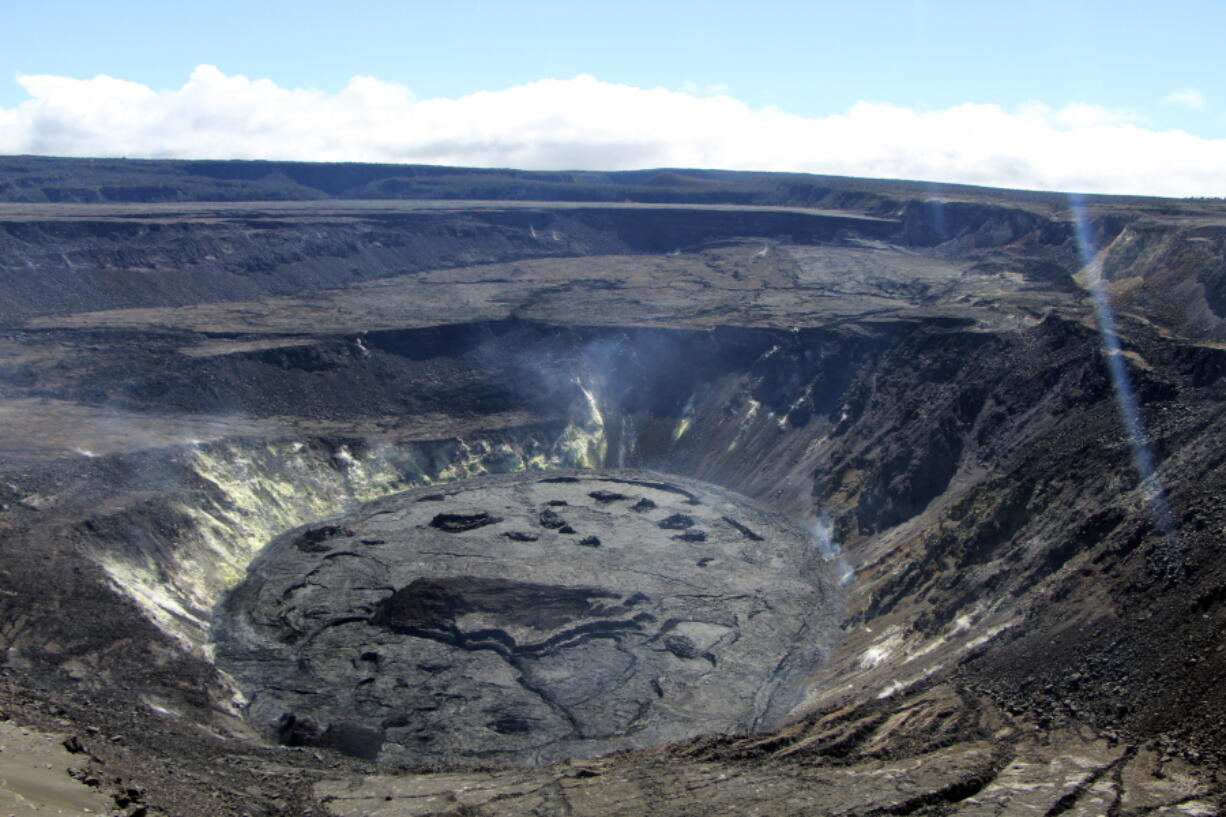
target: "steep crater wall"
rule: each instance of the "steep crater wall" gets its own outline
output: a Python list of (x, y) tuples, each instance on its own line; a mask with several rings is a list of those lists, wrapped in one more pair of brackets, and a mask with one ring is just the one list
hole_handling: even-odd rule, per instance
[(100, 310), (260, 299), (331, 288), (424, 271), (534, 258), (573, 257), (626, 253), (667, 253), (746, 236), (762, 236), (798, 244), (826, 243), (844, 234), (882, 240), (899, 229), (897, 221), (855, 215), (780, 209), (743, 210), (671, 206), (663, 219), (657, 212), (598, 206), (539, 208), (530, 205), (460, 211), (443, 207), (410, 208), (400, 213), (330, 208), (316, 213), (296, 207), (279, 213), (274, 203), (258, 210), (208, 214), (170, 210), (164, 218), (115, 218), (103, 211), (67, 218), (61, 212), (6, 221), (0, 214), (0, 325), (13, 326), (33, 316)]
[[(946, 321), (882, 323), (871, 331), (724, 329), (709, 331), (561, 328), (522, 321), (368, 335), (365, 356), (343, 338), (302, 358), (267, 349), (227, 354), (223, 359), (177, 358), (164, 374), (133, 376), (118, 397), (128, 412), (176, 411), (178, 396), (227, 376), (231, 405), (270, 421), (302, 394), (313, 383), (324, 420), (347, 416), (362, 435), (233, 438), (173, 450), (185, 473), (152, 498), (113, 513), (88, 512), (69, 532), (103, 566), (118, 590), (138, 602), (158, 626), (207, 657), (210, 609), (267, 541), (285, 529), (345, 512), (359, 502), (418, 485), (480, 474), (563, 467), (643, 467), (697, 478), (743, 493), (803, 524), (849, 582), (842, 641), (830, 664), (812, 674), (799, 709), (836, 697), (848, 681), (887, 693), (980, 650), (985, 642), (1016, 637), (1019, 624), (1056, 604), (1075, 605), (1090, 586), (1078, 577), (1140, 571), (1125, 587), (1146, 588), (1183, 562), (1166, 549), (1143, 502), (1095, 333), (1078, 323), (1053, 318), (1013, 333), (983, 332)], [(1183, 486), (1214, 479), (1211, 426), (1223, 365), (1213, 349), (1148, 343), (1129, 350), (1139, 362), (1131, 372), (1148, 414), (1159, 464)], [(465, 407), (474, 431), (461, 437), (407, 438), (385, 419), (402, 399), (407, 407)], [(372, 400), (362, 384), (381, 368), (415, 386)], [(1204, 573), (1192, 593), (1212, 599), (1214, 577)], [(440, 355), (458, 378), (432, 376)], [(1187, 488), (1177, 487), (1170, 499), (1179, 510)], [(172, 377), (181, 387), (161, 389), (159, 377)], [(1109, 621), (1112, 607), (1090, 607)]]

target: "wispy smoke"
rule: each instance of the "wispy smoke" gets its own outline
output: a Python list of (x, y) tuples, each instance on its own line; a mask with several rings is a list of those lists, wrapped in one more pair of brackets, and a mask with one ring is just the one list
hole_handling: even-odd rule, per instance
[(835, 575), (840, 586), (847, 586), (854, 578), (854, 570), (846, 558), (841, 547), (834, 538), (834, 530), (833, 523), (827, 511), (822, 510), (812, 525), (812, 534), (823, 561), (833, 564)]

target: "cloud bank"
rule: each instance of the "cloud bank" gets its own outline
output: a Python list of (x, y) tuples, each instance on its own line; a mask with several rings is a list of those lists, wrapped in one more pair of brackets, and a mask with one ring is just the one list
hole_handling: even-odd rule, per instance
[(1009, 110), (991, 104), (967, 104), (932, 112), (861, 101), (842, 114), (806, 118), (771, 107), (755, 109), (731, 97), (606, 83), (586, 74), (567, 80), (552, 79), (453, 99), (420, 99), (404, 86), (369, 77), (355, 77), (338, 93), (280, 87), (272, 81), (227, 74), (203, 64), (177, 89), (161, 90), (103, 75), (86, 80), (33, 74), (17, 78), (30, 98), (0, 113), (0, 154), (401, 162), (540, 169), (626, 169), (670, 166), (807, 172), (1053, 190), (1164, 195), (1226, 196), (1226, 141), (1143, 128), (1134, 114), (1080, 103), (1054, 108), (1040, 103)]

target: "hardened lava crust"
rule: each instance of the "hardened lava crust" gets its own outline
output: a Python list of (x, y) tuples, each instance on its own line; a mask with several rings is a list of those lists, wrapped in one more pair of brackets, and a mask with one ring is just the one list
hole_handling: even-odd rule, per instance
[(524, 765), (646, 747), (710, 732), (736, 733), (772, 726), (801, 699), (800, 690), (826, 654), (835, 626), (836, 599), (829, 564), (808, 531), (742, 497), (709, 485), (635, 469), (509, 474), (416, 490), (376, 501), (347, 516), (289, 532), (271, 543), (216, 616), (218, 665), (236, 678), (249, 700), (248, 719), (269, 737), (291, 745), (325, 746), (404, 767), (483, 763)]

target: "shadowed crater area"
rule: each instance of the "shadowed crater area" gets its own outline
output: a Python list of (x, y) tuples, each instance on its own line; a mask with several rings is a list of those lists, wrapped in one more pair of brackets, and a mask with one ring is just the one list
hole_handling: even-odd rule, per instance
[(268, 737), (290, 745), (324, 746), (395, 765), (531, 764), (658, 744), (703, 733), (741, 731), (771, 726), (795, 705), (830, 644), (835, 600), (821, 552), (802, 528), (723, 489), (645, 471), (575, 472), (563, 479), (531, 472), (474, 479), (446, 487), (409, 491), (367, 504), (342, 520), (291, 531), (275, 539), (254, 563), (248, 577), (220, 604), (215, 629), (219, 665), (234, 676), (248, 699), (247, 718)]

